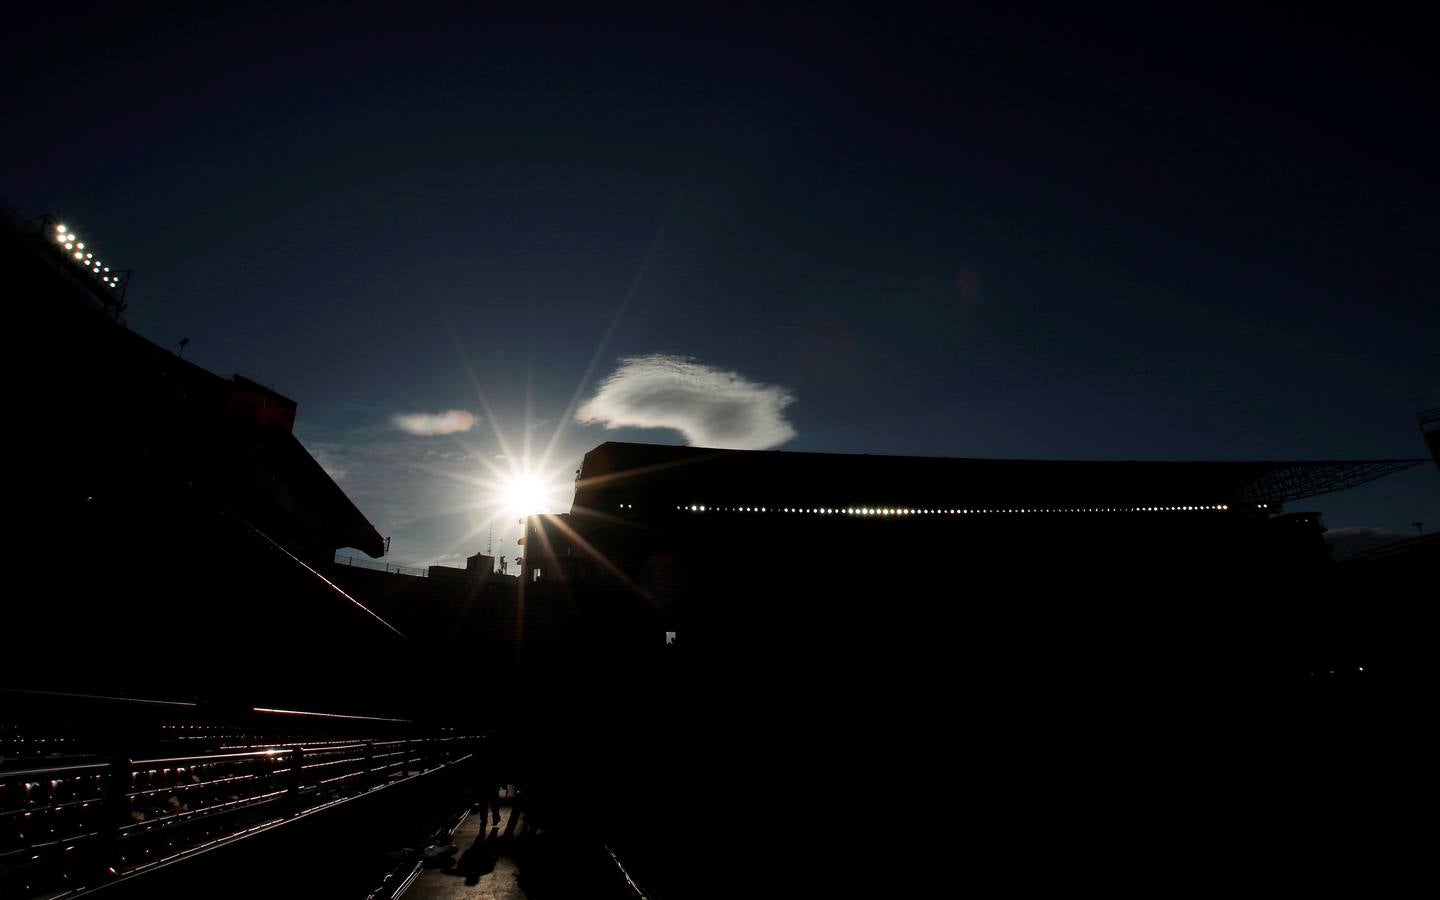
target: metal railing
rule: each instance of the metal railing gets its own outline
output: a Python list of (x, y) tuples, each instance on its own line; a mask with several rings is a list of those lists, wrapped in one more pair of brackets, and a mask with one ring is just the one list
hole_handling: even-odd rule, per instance
[(224, 752), (91, 762), (0, 771), (0, 897), (31, 897), (94, 887), (242, 837), (326, 807), (357, 798), (407, 778), (468, 760), (481, 741), (477, 735), (424, 738), (255, 746)]
[(428, 569), (408, 567), (385, 563), (385, 564), (371, 562), (360, 559), (352, 555), (344, 555), (336, 554), (334, 561), (337, 564), (372, 570), (417, 577), (428, 577)]
[(651, 900), (623, 863), (617, 853), (609, 844), (602, 844), (605, 852), (609, 857), (631, 896), (636, 900)]

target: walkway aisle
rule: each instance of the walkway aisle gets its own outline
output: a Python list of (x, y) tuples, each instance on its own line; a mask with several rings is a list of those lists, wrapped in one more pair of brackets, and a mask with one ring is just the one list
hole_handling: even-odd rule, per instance
[(508, 825), (513, 810), (508, 803), (501, 808), (501, 823), (497, 826), (488, 826), (479, 813), (470, 814), (451, 840), (458, 847), (453, 868), (427, 868), (404, 894), (401, 900), (528, 900), (518, 884), (518, 868), (509, 854), (508, 842), (500, 838)]

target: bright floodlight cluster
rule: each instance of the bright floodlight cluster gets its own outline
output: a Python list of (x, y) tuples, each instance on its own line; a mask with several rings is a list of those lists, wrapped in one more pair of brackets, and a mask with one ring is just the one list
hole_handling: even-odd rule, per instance
[[(686, 506), (675, 506), (676, 511), (709, 512), (771, 513), (889, 517), (927, 515), (995, 515), (1041, 513), (1046, 514), (1082, 513), (1227, 511), (1230, 506), (1223, 504), (1168, 506), (1059, 508), (911, 508), (907, 507), (779, 508), (751, 506), (730, 507), (693, 504)], [(634, 508), (633, 504), (620, 504), (621, 508)]]
[(120, 287), (121, 277), (118, 273), (112, 273), (110, 268), (104, 265), (102, 261), (91, 252), (75, 232), (62, 224), (55, 225), (54, 238), (59, 245), (64, 248), (77, 264), (89, 270), (106, 286), (113, 289)]

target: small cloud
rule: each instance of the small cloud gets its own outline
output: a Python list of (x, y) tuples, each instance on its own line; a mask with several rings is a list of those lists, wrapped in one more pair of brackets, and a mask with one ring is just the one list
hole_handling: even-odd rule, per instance
[(434, 449), (427, 449), (421, 458), (428, 462), (438, 461), (448, 463), (464, 462), (472, 459), (472, 455), (468, 450)]
[(1325, 539), (1333, 548), (1335, 558), (1340, 559), (1362, 551), (1384, 546), (1405, 540), (1408, 536), (1386, 528), (1361, 526), (1330, 529), (1324, 535)]
[(616, 370), (601, 383), (594, 397), (576, 411), (576, 419), (584, 424), (599, 423), (610, 429), (626, 427), (674, 429), (682, 433), (688, 443), (699, 446), (734, 449), (767, 449), (795, 438), (795, 430), (785, 419), (782, 412), (795, 398), (785, 388), (751, 382), (737, 373), (714, 368), (680, 356), (655, 354), (621, 359)]
[(314, 443), (306, 445), (310, 454), (334, 482), (338, 483), (347, 479), (350, 473), (348, 465), (344, 462), (342, 454), (329, 444)]
[(476, 419), (471, 413), (459, 410), (451, 410), (438, 413), (414, 413), (398, 414), (392, 417), (392, 424), (400, 430), (409, 434), (421, 436), (443, 435), (470, 431), (475, 427)]

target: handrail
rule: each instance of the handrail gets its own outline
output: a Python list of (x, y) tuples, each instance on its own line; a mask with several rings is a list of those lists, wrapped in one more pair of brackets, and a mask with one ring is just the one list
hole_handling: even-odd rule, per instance
[(648, 896), (629, 873), (612, 847), (607, 843), (602, 845), (637, 900), (649, 900)]
[[(180, 756), (153, 757), (35, 767), (5, 771), (0, 769), (0, 781), (4, 781), (82, 772), (111, 770), (117, 763), (130, 767), (150, 767), (149, 771), (166, 768), (175, 763), (190, 763), (199, 765), (229, 761), (273, 759), (287, 757), (298, 752), (303, 756), (362, 750), (376, 756), (391, 756), (399, 753), (373, 754), (374, 749), (401, 746), (418, 751), (430, 748), (443, 748), (457, 741), (471, 742), (484, 739), (482, 735), (455, 735), (396, 740), (355, 742), (339, 745), (291, 743), (260, 750)], [(327, 760), (305, 766), (331, 765), (344, 760)], [(356, 760), (365, 758), (363, 754), (347, 758)]]
[(42, 696), (114, 702), (147, 704), (191, 708), (199, 706), (196, 702), (168, 700), (149, 698), (114, 696), (43, 690), (24, 688), (8, 688), (0, 688), (0, 692), (41, 695)]
[[(184, 858), (307, 815), (472, 759), (478, 735), (448, 735), (384, 741), (356, 741), (198, 755), (150, 757), (22, 769), (0, 774), (0, 782), (25, 787), (15, 797), (21, 806), (1, 812), (10, 831), (0, 834), (0, 881), (7, 885), (22, 872), (48, 872), (80, 891), (152, 869), (157, 864)], [(159, 771), (165, 772), (154, 780), (140, 780)]]
[(338, 752), (353, 749), (362, 749), (368, 745), (365, 743), (357, 743), (341, 746), (317, 745), (305, 744), (300, 747), (307, 755), (313, 753), (325, 753)]
[(411, 724), (411, 720), (399, 718), (310, 711), (254, 707), (253, 711), (257, 713), (277, 714), (347, 720), (383, 722), (402, 724)]
[(254, 757), (275, 757), (293, 752), (294, 745), (289, 745), (283, 749), (273, 749), (245, 752), (182, 757), (162, 757), (150, 759), (135, 759), (129, 761), (131, 765), (149, 765), (178, 762), (212, 761), (222, 759)]
[(122, 833), (132, 831), (142, 832), (159, 827), (171, 827), (172, 823), (227, 813), (260, 805), (283, 797), (289, 793), (288, 788), (262, 794), (238, 798), (232, 801), (224, 801), (212, 807), (167, 814), (120, 826), (117, 830)]
[[(219, 751), (233, 751), (256, 750), (275, 748), (289, 748), (297, 745), (298, 741), (281, 741), (277, 740), (272, 742), (233, 744), (223, 744), (216, 748)], [(337, 745), (348, 743), (355, 743), (354, 738), (347, 741), (308, 743), (303, 744), (304, 749), (320, 752), (330, 749), (332, 744)], [(202, 736), (192, 738), (182, 735), (181, 740), (191, 739), (196, 740), (206, 739)]]
[(402, 639), (407, 639), (406, 635), (368, 607), (353, 597), (312, 567), (300, 559), (266, 533), (232, 510), (222, 504), (221, 508), (232, 516), (272, 548), (280, 553), (296, 565), (308, 572), (356, 608), (366, 614), (390, 632)]
[(61, 766), (8, 771), (0, 771), (0, 780), (28, 777), (34, 775), (46, 775), (61, 772), (69, 772), (92, 769), (105, 769), (109, 767), (109, 763), (84, 763), (86, 764), (65, 765)]
[(334, 564), (373, 571), (404, 575), (411, 577), (428, 578), (428, 569), (424, 568), (403, 566), (388, 563), (382, 564), (371, 563), (363, 560), (357, 560), (353, 554), (342, 554), (336, 553), (333, 560)]
[[(150, 788), (138, 791), (127, 791), (124, 796), (131, 798), (146, 796), (163, 793), (172, 793), (245, 781), (252, 781), (265, 776), (257, 774), (242, 774), (225, 776), (208, 780), (183, 784)], [(78, 801), (68, 801), (73, 803)]]
[(141, 864), (123, 874), (127, 876), (155, 870), (267, 831), (280, 826), (353, 801), (381, 790), (389, 789), (448, 767), (460, 764), (471, 758), (474, 754), (466, 754), (459, 757), (397, 780), (374, 786), (351, 796), (334, 799), (293, 813), (288, 817), (274, 819), (256, 824), (251, 827), (177, 852), (167, 857)]

